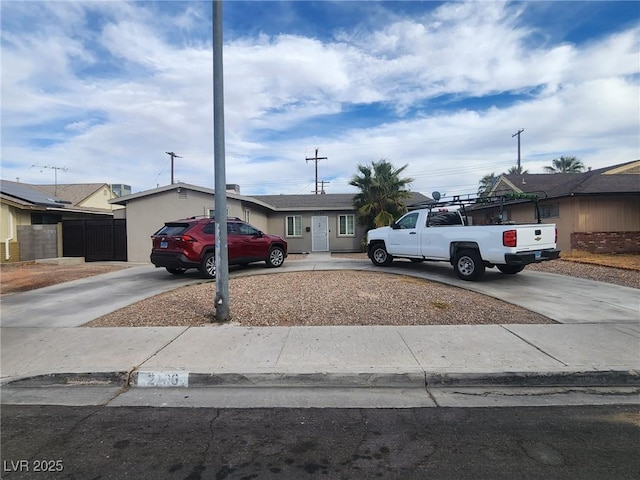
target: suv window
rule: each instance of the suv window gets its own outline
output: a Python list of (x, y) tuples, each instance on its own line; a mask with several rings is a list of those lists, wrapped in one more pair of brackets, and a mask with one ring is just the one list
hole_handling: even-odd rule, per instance
[(209, 234), (214, 235), (215, 233), (215, 222), (210, 222), (204, 226), (202, 230), (204, 234)]
[(252, 236), (260, 234), (259, 230), (247, 224), (241, 223), (240, 223), (236, 226), (238, 226), (238, 233), (242, 235), (248, 235)]
[(187, 223), (168, 223), (160, 229), (153, 235), (164, 236), (176, 236), (181, 235), (191, 226)]

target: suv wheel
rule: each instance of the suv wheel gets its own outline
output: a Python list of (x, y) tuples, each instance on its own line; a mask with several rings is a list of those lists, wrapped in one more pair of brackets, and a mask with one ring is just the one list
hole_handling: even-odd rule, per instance
[(216, 273), (215, 252), (208, 252), (204, 257), (200, 266), (200, 270), (202, 274), (208, 278), (216, 278)]
[(267, 266), (273, 268), (280, 267), (284, 262), (285, 256), (284, 251), (280, 246), (275, 246), (270, 249), (268, 258), (265, 262)]

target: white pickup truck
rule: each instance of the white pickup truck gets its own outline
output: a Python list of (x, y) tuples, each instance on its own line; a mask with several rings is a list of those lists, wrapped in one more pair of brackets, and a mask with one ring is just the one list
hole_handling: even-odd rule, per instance
[(375, 266), (389, 266), (394, 258), (406, 258), (414, 262), (429, 261), (445, 261), (451, 263), (458, 277), (463, 280), (477, 280), (483, 276), (486, 267), (496, 267), (504, 274), (517, 274), (528, 264), (559, 258), (560, 251), (556, 249), (557, 232), (555, 224), (528, 224), (524, 225), (506, 224), (474, 226), (465, 225), (465, 217), (460, 210), (445, 208), (432, 207), (410, 211), (389, 226), (370, 230), (367, 235), (367, 254)]

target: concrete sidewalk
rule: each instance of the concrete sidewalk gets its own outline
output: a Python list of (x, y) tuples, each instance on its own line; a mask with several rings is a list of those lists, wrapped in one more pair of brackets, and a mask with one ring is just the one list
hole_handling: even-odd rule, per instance
[(352, 327), (271, 327), (249, 328), (239, 326), (107, 328), (7, 328), (2, 330), (2, 380), (6, 382), (37, 377), (36, 384), (83, 383), (128, 383), (133, 386), (276, 386), (423, 387), (427, 385), (584, 385), (640, 385), (640, 363), (639, 358), (640, 326), (627, 324), (585, 325), (500, 325), (466, 326)]
[[(568, 323), (551, 325), (415, 326), (397, 327), (270, 327), (248, 328), (235, 325), (192, 327), (79, 328), (35, 326), (28, 306), (22, 301), (20, 309), (25, 318), (22, 327), (15, 317), (7, 327), (3, 321), (1, 343), (2, 384), (39, 385), (72, 384), (101, 385), (105, 384), (141, 387), (279, 386), (376, 387), (419, 388), (450, 385), (467, 386), (491, 385), (536, 386), (640, 386), (640, 321), (637, 308), (638, 290), (555, 275), (555, 296), (581, 289), (579, 298), (560, 303), (555, 310)], [(478, 291), (502, 289), (502, 299), (513, 297), (512, 303), (529, 303), (533, 309), (550, 310), (548, 298), (535, 297), (545, 278), (536, 272), (524, 273), (508, 284), (501, 277), (489, 275), (487, 282), (462, 286)], [(308, 269), (370, 268), (365, 262), (336, 261), (330, 257), (313, 257), (309, 260), (290, 262), (287, 270), (251, 269), (240, 274), (263, 274)], [(461, 286), (449, 271), (406, 264), (380, 271), (408, 274), (425, 278), (440, 275)], [(578, 318), (570, 310), (585, 302), (591, 308)], [(48, 296), (44, 296), (39, 304), (32, 305), (37, 316), (42, 315)], [(74, 283), (74, 295), (92, 295), (90, 287), (82, 294), (81, 283)], [(65, 315), (49, 308), (48, 316)], [(141, 269), (132, 269), (131, 275), (140, 275)]]

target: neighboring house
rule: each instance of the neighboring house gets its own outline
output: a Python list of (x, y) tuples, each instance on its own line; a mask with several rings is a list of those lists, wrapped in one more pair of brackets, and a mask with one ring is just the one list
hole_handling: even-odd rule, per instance
[[(237, 217), (268, 233), (280, 235), (287, 240), (290, 254), (314, 251), (339, 251), (348, 252), (359, 251), (365, 231), (358, 225), (352, 203), (353, 194), (293, 195), (270, 195), (244, 196), (237, 185), (227, 185), (227, 214), (231, 217)], [(114, 212), (116, 217), (127, 217), (127, 249), (129, 262), (148, 262), (151, 249), (150, 236), (163, 226), (165, 222), (193, 216), (214, 216), (214, 190), (183, 183), (177, 183), (111, 200), (110, 203), (127, 206), (125, 210)], [(413, 193), (407, 204), (429, 200), (424, 195)]]
[(111, 209), (106, 208), (100, 209), (75, 206), (71, 201), (61, 196), (55, 196), (32, 185), (15, 182), (0, 180), (1, 219), (0, 224), (0, 239), (2, 243), (1, 262), (10, 262), (59, 257), (63, 255), (64, 245), (62, 239), (62, 222), (68, 220), (76, 220), (101, 218), (105, 219), (112, 217)]
[[(489, 194), (496, 195), (507, 193), (538, 193), (542, 222), (547, 223), (556, 223), (558, 231), (558, 247), (564, 251), (579, 250), (597, 253), (640, 253), (640, 160), (630, 162), (581, 173), (517, 174), (504, 174), (499, 177)], [(504, 208), (503, 221), (512, 221), (517, 223), (536, 222), (535, 210), (531, 202), (513, 201), (507, 203)], [(492, 223), (498, 218), (499, 206), (474, 205), (470, 211), (474, 224)]]
[[(74, 206), (89, 209), (97, 209), (109, 211), (123, 207), (109, 203), (109, 201), (125, 194), (131, 194), (131, 187), (126, 185), (118, 186), (125, 188), (117, 190), (107, 183), (87, 183), (85, 184), (69, 184), (47, 185), (29, 185), (33, 188), (47, 195), (54, 196), (67, 200)], [(119, 194), (115, 192), (123, 192)]]

